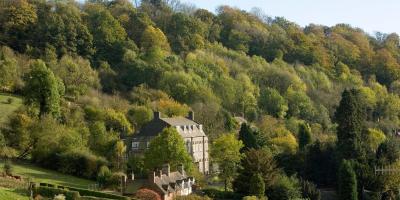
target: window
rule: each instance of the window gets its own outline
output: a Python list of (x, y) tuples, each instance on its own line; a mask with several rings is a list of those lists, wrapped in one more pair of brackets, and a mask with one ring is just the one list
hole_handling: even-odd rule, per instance
[(147, 142), (146, 145), (147, 150), (149, 148), (150, 142)]
[(139, 149), (139, 142), (132, 142), (132, 149), (135, 150)]

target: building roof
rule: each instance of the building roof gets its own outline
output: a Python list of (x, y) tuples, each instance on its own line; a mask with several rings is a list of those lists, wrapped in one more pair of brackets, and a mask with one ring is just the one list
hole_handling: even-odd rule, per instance
[[(189, 177), (185, 174), (181, 174), (181, 173), (177, 171), (175, 172), (171, 172), (168, 177), (166, 174), (162, 174), (161, 176), (155, 176), (154, 179), (154, 184), (165, 194), (173, 192), (180, 189), (184, 188), (186, 186), (185, 185), (181, 183), (186, 182), (190, 181), (189, 180), (193, 182), (195, 178)], [(187, 184), (186, 187), (189, 187)]]
[(178, 132), (181, 136), (185, 138), (190, 137), (197, 137), (206, 136), (203, 130), (203, 129), (202, 125), (198, 123), (193, 120), (183, 117), (162, 118), (160, 115), (155, 113), (155, 115), (154, 119), (145, 125), (141, 128), (138, 134), (133, 135), (134, 139), (136, 137), (154, 137), (158, 135), (164, 128), (169, 127), (175, 127)]
[(160, 118), (160, 120), (161, 120), (172, 126), (191, 125), (200, 125), (194, 121), (191, 120), (184, 117), (175, 117), (173, 118)]

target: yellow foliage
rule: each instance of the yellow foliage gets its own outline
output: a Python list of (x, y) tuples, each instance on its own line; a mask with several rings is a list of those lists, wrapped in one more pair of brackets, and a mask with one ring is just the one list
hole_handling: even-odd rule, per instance
[(298, 144), (296, 138), (289, 132), (290, 133), (284, 136), (279, 136), (271, 139), (271, 143), (276, 147), (278, 151), (281, 150), (285, 152), (291, 153), (295, 153), (298, 147)]

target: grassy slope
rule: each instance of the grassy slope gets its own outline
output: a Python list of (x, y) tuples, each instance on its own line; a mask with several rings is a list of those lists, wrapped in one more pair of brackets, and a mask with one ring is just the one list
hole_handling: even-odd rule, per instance
[(20, 191), (17, 189), (12, 189), (0, 187), (0, 199), (3, 200), (29, 200), (29, 198), (25, 191)]
[[(55, 171), (49, 170), (44, 169), (30, 164), (22, 164), (18, 163), (18, 164), (14, 163), (13, 166), (13, 172), (16, 174), (21, 175), (24, 177), (28, 177), (32, 178), (32, 181), (37, 182), (42, 182), (55, 184), (68, 186), (82, 188), (87, 189), (89, 184), (94, 184), (95, 182), (90, 180), (79, 178), (72, 176), (63, 174)], [(3, 167), (4, 162), (0, 160), (0, 169), (4, 168)]]
[[(17, 97), (11, 96), (4, 94), (0, 94), (0, 124), (5, 122), (7, 119), (7, 117), (22, 105), (22, 99)], [(12, 103), (10, 104), (9, 105), (7, 101), (9, 98), (13, 99)]]

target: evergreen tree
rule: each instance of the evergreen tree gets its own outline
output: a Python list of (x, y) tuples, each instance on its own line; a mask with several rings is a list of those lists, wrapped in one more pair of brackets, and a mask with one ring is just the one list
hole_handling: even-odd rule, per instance
[(249, 188), (249, 191), (250, 195), (254, 195), (260, 198), (264, 197), (265, 189), (265, 183), (262, 176), (258, 173), (256, 173), (251, 177), (250, 182), (252, 185), (253, 186)]
[(257, 138), (254, 131), (251, 128), (249, 124), (243, 123), (239, 132), (239, 140), (241, 140), (242, 141), (244, 146), (243, 147), (241, 150), (242, 153), (247, 150), (251, 148), (255, 148), (256, 149), (258, 148), (257, 139)]
[(337, 131), (337, 147), (339, 151), (341, 158), (346, 159), (351, 159), (360, 158), (362, 155), (362, 140), (361, 135), (363, 127), (364, 112), (363, 107), (360, 103), (358, 96), (358, 91), (354, 89), (349, 90), (345, 90), (342, 94), (342, 98), (339, 106), (336, 111), (335, 116), (336, 120), (338, 124)]
[(301, 124), (300, 124), (298, 137), (299, 143), (299, 147), (301, 150), (305, 150), (304, 149), (307, 145), (311, 143), (311, 130), (308, 124), (304, 123), (303, 123)]
[(350, 162), (351, 161), (343, 160), (339, 169), (338, 186), (338, 191), (339, 199), (344, 200), (357, 200), (357, 182), (356, 175), (354, 171)]

